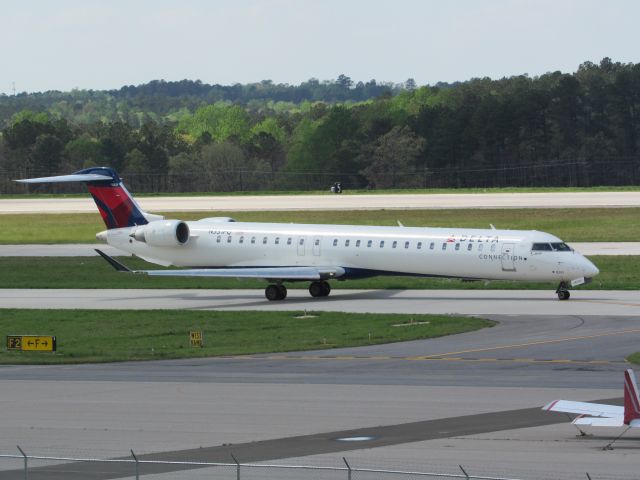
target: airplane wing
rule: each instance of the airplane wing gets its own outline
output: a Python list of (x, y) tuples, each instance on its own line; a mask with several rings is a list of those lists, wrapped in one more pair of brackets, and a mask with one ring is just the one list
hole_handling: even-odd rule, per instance
[(301, 266), (273, 267), (247, 267), (225, 268), (178, 269), (156, 270), (131, 270), (121, 263), (97, 249), (94, 250), (98, 253), (118, 271), (142, 274), (153, 276), (209, 277), (246, 278), (272, 280), (317, 280), (333, 278), (337, 278), (345, 274), (344, 268), (339, 267), (323, 267)]
[(621, 417), (602, 418), (590, 417), (586, 417), (578, 416), (572, 423), (576, 425), (586, 425), (598, 427), (619, 427), (624, 425), (623, 418)]
[(178, 269), (166, 270), (146, 270), (136, 271), (133, 273), (142, 273), (151, 276), (173, 276), (196, 277), (221, 277), (244, 278), (269, 279), (296, 280), (319, 280), (329, 278), (336, 278), (344, 274), (344, 269), (338, 267), (328, 268), (306, 267), (290, 266), (292, 267), (249, 267), (227, 268), (197, 269), (186, 269), (182, 270)]
[(611, 419), (615, 419), (619, 418), (621, 423), (624, 415), (624, 407), (611, 405), (593, 403), (562, 400), (555, 400), (542, 408), (542, 410), (568, 413), (572, 413), (580, 415), (587, 415), (591, 417), (602, 417)]

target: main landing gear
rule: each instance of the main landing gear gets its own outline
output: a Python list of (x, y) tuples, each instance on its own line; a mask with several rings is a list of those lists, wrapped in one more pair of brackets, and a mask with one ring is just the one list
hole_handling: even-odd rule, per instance
[(287, 290), (285, 286), (281, 284), (272, 284), (267, 286), (265, 290), (265, 294), (266, 298), (270, 301), (283, 300), (287, 297)]
[(309, 288), (309, 292), (312, 297), (325, 297), (329, 295), (331, 290), (331, 287), (329, 283), (325, 281), (315, 281), (310, 284)]
[[(285, 286), (281, 284), (269, 284), (265, 290), (265, 297), (270, 301), (275, 301), (284, 300), (287, 295), (287, 290)], [(328, 296), (331, 290), (331, 287), (329, 283), (325, 281), (313, 281), (309, 287), (309, 292), (312, 297), (324, 297)]]
[(570, 297), (570, 293), (568, 289), (568, 286), (566, 282), (560, 282), (560, 283), (556, 291), (559, 300), (568, 300)]

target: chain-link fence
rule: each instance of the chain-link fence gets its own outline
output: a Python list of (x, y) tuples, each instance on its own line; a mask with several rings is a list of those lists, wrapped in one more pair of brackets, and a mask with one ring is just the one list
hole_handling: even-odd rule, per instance
[[(188, 171), (172, 174), (119, 172), (130, 190), (136, 193), (233, 192), (270, 190), (274, 191), (293, 190), (303, 191), (314, 190), (328, 190), (334, 182), (340, 182), (344, 189), (401, 189), (523, 187), (576, 187), (637, 185), (640, 181), (640, 159), (634, 158), (593, 161), (552, 161), (540, 164), (507, 166), (496, 168), (488, 168), (481, 165), (459, 166), (408, 172), (389, 172), (376, 174), (375, 178), (367, 178), (358, 172), (314, 172), (229, 170), (225, 171)], [(25, 169), (17, 171), (0, 171), (0, 194), (33, 193), (84, 193), (83, 185), (63, 184), (26, 185), (15, 183), (14, 179), (65, 174), (71, 172), (53, 172)]]
[[(538, 474), (527, 479), (510, 477), (473, 474), (473, 469), (458, 464), (455, 472), (415, 471), (356, 467), (343, 457), (341, 466), (288, 465), (259, 463), (226, 463), (179, 461), (169, 461), (156, 458), (152, 455), (137, 456), (132, 450), (130, 457), (109, 459), (64, 457), (31, 455), (18, 447), (20, 454), (0, 454), (0, 480), (32, 480), (49, 479), (72, 480), (89, 479), (96, 480), (119, 479), (138, 479), (143, 476), (150, 479), (193, 480), (207, 479), (214, 480), (412, 480), (435, 479), (486, 480), (533, 480), (557, 478)], [(591, 480), (630, 480), (637, 477), (630, 477), (611, 475), (602, 476), (586, 474), (577, 474), (571, 478)]]

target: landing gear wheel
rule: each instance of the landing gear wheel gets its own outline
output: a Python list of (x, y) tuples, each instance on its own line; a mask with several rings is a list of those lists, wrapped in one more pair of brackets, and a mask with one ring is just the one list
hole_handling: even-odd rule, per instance
[(285, 286), (281, 284), (279, 285), (277, 285), (279, 293), (279, 300), (283, 300), (286, 298), (287, 294), (287, 290)]
[(321, 282), (315, 282), (315, 281), (310, 284), (309, 288), (309, 292), (312, 297), (322, 297), (324, 293), (324, 290)]
[(568, 300), (570, 297), (570, 292), (569, 292), (567, 283), (563, 281), (559, 285), (556, 291), (559, 300)]
[(282, 300), (287, 297), (287, 288), (283, 285), (277, 285), (273, 284), (266, 287), (265, 292), (265, 296), (269, 301), (273, 301)]
[(309, 291), (312, 297), (325, 297), (329, 295), (331, 288), (328, 282), (324, 281), (313, 281), (309, 287)]

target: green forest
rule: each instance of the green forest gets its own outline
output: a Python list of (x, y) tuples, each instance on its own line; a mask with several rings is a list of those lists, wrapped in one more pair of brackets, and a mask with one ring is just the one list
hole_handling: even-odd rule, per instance
[(534, 77), (523, 75), (499, 79), (475, 78), (464, 82), (419, 86), (411, 78), (400, 84), (355, 81), (343, 74), (331, 82), (313, 79), (295, 86), (264, 81), (254, 84), (223, 86), (187, 80), (176, 82), (158, 81), (106, 91), (81, 90), (0, 95), (0, 193), (26, 192), (25, 187), (9, 181), (13, 178), (69, 173), (87, 166), (113, 166), (133, 190), (139, 192), (172, 191), (183, 192), (327, 189), (336, 180), (348, 189), (472, 187), (634, 185), (640, 180), (639, 137), (640, 133), (640, 64), (614, 62), (606, 57), (598, 63), (583, 62), (574, 73), (552, 72)]

